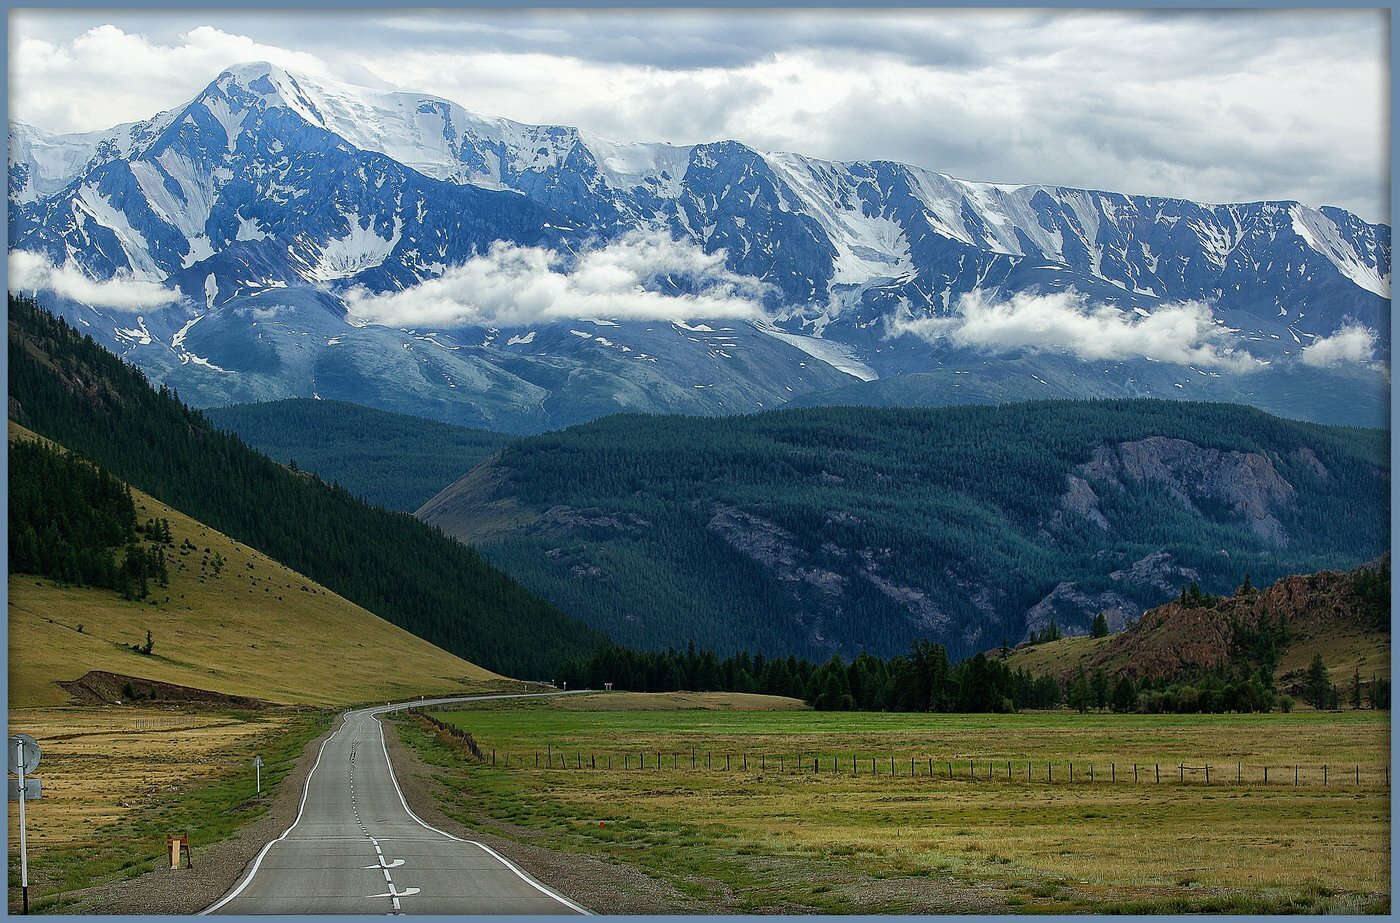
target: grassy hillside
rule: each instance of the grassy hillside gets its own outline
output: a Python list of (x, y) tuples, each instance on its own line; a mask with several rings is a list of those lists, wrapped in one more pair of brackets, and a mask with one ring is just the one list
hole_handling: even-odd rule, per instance
[[(21, 573), (9, 576), (9, 700), (11, 707), (62, 704), (70, 695), (56, 684), (96, 670), (281, 703), (339, 704), (477, 687), (500, 677), (440, 649), (379, 618), (286, 567), (138, 491), (132, 491), (139, 519), (167, 518), (176, 548), (189, 541), (196, 549), (171, 556), (169, 587), (154, 589), (151, 600), (133, 601), (110, 589), (66, 586)], [(143, 643), (148, 630), (155, 643), (150, 657), (129, 649)], [(10, 439), (34, 437), (11, 422)], [(209, 563), (217, 554), (224, 564), (216, 573)]]
[[(1101, 638), (1073, 637), (1014, 648), (1006, 662), (1010, 668), (1053, 675), (1062, 680), (1102, 667), (1111, 676), (1190, 679), (1208, 672), (1231, 656), (1236, 626), (1256, 627), (1262, 618), (1287, 619), (1287, 643), (1278, 653), (1277, 675), (1284, 688), (1298, 681), (1315, 656), (1321, 655), (1335, 683), (1343, 686), (1358, 672), (1364, 681), (1390, 678), (1389, 559), (1384, 564), (1347, 573), (1324, 572), (1283, 578), (1263, 591), (1241, 591), (1200, 606), (1184, 606), (1175, 601), (1149, 611), (1129, 630)], [(1357, 580), (1364, 570), (1383, 575), (1384, 604), (1357, 591)]]
[(203, 414), (217, 427), (237, 434), (244, 442), (284, 464), (292, 463), (383, 508), (411, 513), (446, 486), (505, 445), (513, 437), (370, 408), (347, 402), (293, 398), (279, 401), (206, 409)]
[(25, 299), (11, 296), (9, 305), (10, 416), (17, 422), (89, 458), (138, 489), (281, 562), (379, 616), (452, 653), (503, 674), (539, 679), (564, 659), (599, 642), (597, 633), (526, 590), (470, 549), (407, 515), (378, 509), (312, 475), (290, 471), (209, 424), (202, 414), (185, 406), (167, 389), (152, 389), (143, 374)]
[(1116, 628), (1195, 580), (1213, 593), (1229, 592), (1249, 571), (1259, 583), (1290, 573), (1357, 565), (1388, 547), (1388, 446), (1383, 432), (1294, 423), (1242, 406), (1158, 401), (1101, 401), (910, 409), (833, 408), (779, 411), (726, 419), (620, 416), (512, 443), (420, 509), (419, 517), (471, 542), (529, 587), (624, 642), (654, 649), (694, 640), (723, 654), (738, 649), (825, 659), (833, 653), (900, 653), (919, 636), (942, 643), (957, 657), (1018, 640), (1050, 620), (1085, 631), (1096, 613), (1107, 609)]

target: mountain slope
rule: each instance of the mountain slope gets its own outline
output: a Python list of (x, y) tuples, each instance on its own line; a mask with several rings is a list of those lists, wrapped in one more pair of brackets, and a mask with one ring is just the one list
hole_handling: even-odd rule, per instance
[(206, 409), (205, 417), (217, 427), (234, 433), (248, 445), (285, 464), (292, 463), (377, 505), (392, 510), (412, 512), (453, 481), (505, 445), (511, 437), (497, 433), (454, 426), (407, 415), (389, 413), (339, 401), (292, 399), (274, 402)]
[[(172, 538), (170, 586), (158, 589), (148, 601), (127, 600), (112, 590), (66, 585), (20, 573), (11, 573), (8, 584), (10, 656), (9, 701), (12, 706), (63, 704), (71, 695), (57, 684), (77, 680), (90, 671), (102, 671), (217, 693), (283, 703), (344, 704), (431, 692), (470, 689), (499, 678), (495, 674), (452, 655), (387, 622), (303, 576), (138, 491), (133, 491), (138, 520), (168, 519)], [(141, 655), (128, 646), (142, 644), (149, 629), (155, 643), (152, 656)], [(10, 440), (36, 438), (32, 433), (10, 422)], [(223, 563), (217, 572), (204, 564), (216, 554)]]
[(25, 299), (10, 298), (9, 310), (10, 414), (17, 422), (87, 457), (152, 496), (253, 547), (393, 623), (449, 651), (502, 674), (541, 676), (564, 658), (596, 644), (601, 636), (524, 590), (469, 549), (406, 516), (370, 507), (344, 490), (328, 486), (309, 475), (291, 473), (233, 437), (219, 432), (163, 389), (155, 392), (138, 372)]
[(1236, 585), (1245, 571), (1259, 579), (1367, 560), (1386, 548), (1389, 463), (1384, 433), (1292, 423), (1237, 406), (1147, 401), (1051, 402), (928, 410), (815, 409), (778, 411), (729, 419), (619, 416), (513, 443), (418, 510), (419, 517), (471, 542), (525, 584), (625, 643), (653, 648), (695, 640), (725, 652), (745, 648), (770, 654), (897, 653), (918, 637), (929, 637), (959, 656), (1022, 637), (1052, 621), (1082, 633), (1101, 609), (1119, 627), (1194, 580), (1218, 591)]
[[(510, 432), (536, 432), (623, 411), (725, 414), (762, 409), (864, 379), (995, 368), (1002, 350), (961, 347), (930, 331), (962, 317), (961, 299), (1079, 292), (1122, 327), (1186, 301), (1209, 305), (1210, 321), (1199, 331), (1286, 373), (1299, 368), (1303, 348), (1360, 324), (1378, 333), (1378, 359), (1389, 355), (1390, 230), (1337, 209), (1282, 202), (1217, 205), (1055, 186), (976, 183), (889, 161), (834, 163), (789, 153), (762, 153), (733, 140), (684, 146), (613, 142), (567, 126), (532, 126), (475, 114), (436, 96), (378, 91), (290, 73), (268, 64), (244, 64), (227, 69), (189, 103), (147, 121), (83, 136), (57, 136), (17, 125), (11, 149), (11, 245), (103, 280), (123, 275), (179, 289), (181, 301), (135, 313), (47, 296), (55, 308), (200, 406), (316, 395)], [(500, 292), (467, 296), (459, 311), (350, 322), (349, 292), (394, 293), (440, 278), (499, 243), (555, 253), (557, 274), (567, 275), (583, 253), (612, 246), (636, 233), (721, 257), (724, 271), (757, 281), (763, 318), (718, 325), (634, 319), (626, 286), (610, 294), (618, 308), (540, 310), (534, 286), (523, 311), (498, 311)], [(1306, 389), (1250, 389), (1247, 365), (1191, 366), (1177, 362), (1144, 376), (1142, 362), (1096, 363), (1062, 344), (1022, 350), (1046, 397), (1175, 395), (1203, 375), (1225, 380), (1213, 393), (1315, 420), (1343, 420), (1349, 405), (1310, 398)], [(663, 267), (639, 281), (663, 296), (686, 296), (700, 283)], [(1344, 383), (1382, 401), (1387, 382), (1375, 373)]]
[[(1012, 668), (1049, 673), (1064, 681), (1081, 669), (1090, 672), (1101, 667), (1111, 676), (1127, 675), (1135, 679), (1190, 679), (1212, 673), (1229, 659), (1239, 628), (1256, 629), (1263, 619), (1287, 619), (1289, 642), (1280, 653), (1277, 673), (1286, 684), (1299, 678), (1318, 653), (1338, 684), (1358, 671), (1365, 680), (1390, 677), (1389, 556), (1346, 573), (1330, 571), (1283, 577), (1262, 591), (1236, 592), (1209, 605), (1185, 605), (1174, 601), (1152, 609), (1126, 631), (1098, 639), (1075, 637), (1014, 649), (1007, 664)], [(1362, 574), (1383, 574), (1380, 600), (1366, 590)]]

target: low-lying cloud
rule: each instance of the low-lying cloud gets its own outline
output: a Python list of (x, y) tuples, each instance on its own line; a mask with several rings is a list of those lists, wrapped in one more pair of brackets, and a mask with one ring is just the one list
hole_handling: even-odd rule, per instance
[[(707, 254), (692, 242), (673, 239), (663, 232), (633, 231), (609, 243), (591, 246), (574, 255), (544, 248), (494, 242), (488, 251), (404, 291), (375, 294), (361, 287), (345, 294), (350, 316), (357, 323), (448, 326), (470, 324), (512, 327), (569, 319), (600, 318), (679, 321), (695, 319), (756, 318), (763, 315), (763, 299), (770, 287), (756, 279), (733, 272), (724, 266), (724, 251)], [(672, 291), (662, 291), (669, 281)]]
[(47, 292), (94, 307), (128, 311), (148, 310), (171, 304), (182, 299), (179, 292), (154, 282), (120, 275), (108, 280), (93, 280), (73, 264), (55, 265), (45, 254), (16, 250), (8, 255), (8, 289), (15, 292)]
[(1021, 293), (1002, 300), (979, 289), (959, 297), (952, 315), (937, 317), (898, 316), (889, 324), (892, 335), (912, 334), (928, 341), (996, 353), (1025, 349), (1069, 354), (1084, 360), (1121, 360), (1144, 358), (1180, 364), (1248, 371), (1262, 367), (1264, 363), (1236, 346), (1233, 332), (1217, 323), (1208, 305), (1196, 301), (1161, 305), (1145, 316), (1104, 305), (1092, 305), (1086, 296), (1073, 291), (1041, 295)]
[(1353, 323), (1342, 326), (1330, 336), (1319, 338), (1301, 351), (1300, 360), (1307, 365), (1320, 368), (1333, 368), (1349, 364), (1372, 365), (1376, 362), (1377, 333), (1370, 328), (1360, 324)]

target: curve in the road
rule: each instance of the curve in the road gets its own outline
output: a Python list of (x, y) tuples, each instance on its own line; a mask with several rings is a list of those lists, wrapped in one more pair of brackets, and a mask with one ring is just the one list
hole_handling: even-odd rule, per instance
[(407, 707), (504, 698), (539, 697), (526, 695), (460, 697), (400, 703), (348, 712), (337, 730), (322, 745), (305, 785), (297, 818), (287, 830), (263, 847), (242, 879), (225, 895), (200, 914), (344, 914), (359, 913), (588, 915), (588, 910), (539, 882), (485, 844), (462, 839), (427, 824), (409, 808), (389, 758), (380, 715)]

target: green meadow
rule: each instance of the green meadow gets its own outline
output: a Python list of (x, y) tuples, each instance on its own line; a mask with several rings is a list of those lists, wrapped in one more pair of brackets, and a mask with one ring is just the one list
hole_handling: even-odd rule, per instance
[(1069, 712), (986, 715), (832, 713), (647, 707), (647, 696), (616, 694), (555, 702), (481, 705), (432, 712), (434, 717), (471, 733), (487, 759), (479, 763), (420, 718), (399, 724), (404, 740), (434, 766), (445, 811), (473, 828), (636, 866), (718, 911), (867, 912), (1382, 912), (1389, 909), (1388, 715), (1370, 712), (1179, 716), (1081, 715)]

